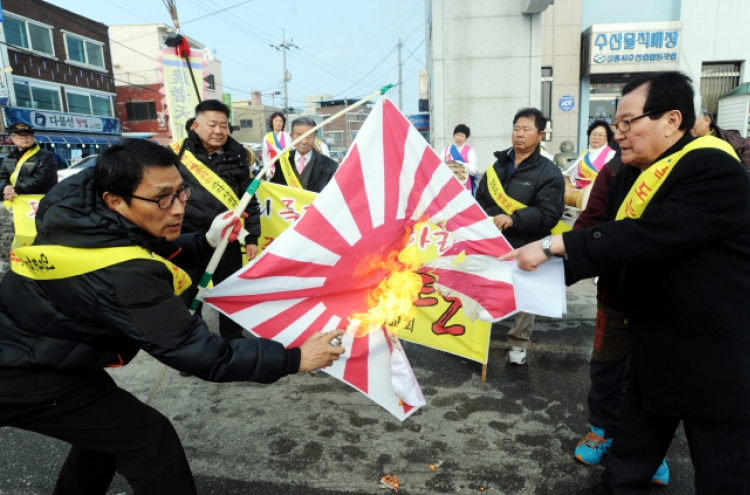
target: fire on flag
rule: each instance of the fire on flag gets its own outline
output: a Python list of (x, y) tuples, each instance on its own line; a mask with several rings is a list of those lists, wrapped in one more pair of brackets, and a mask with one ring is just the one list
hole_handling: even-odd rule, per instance
[[(489, 218), (413, 126), (386, 97), (375, 105), (336, 175), (305, 212), (252, 263), (207, 293), (204, 300), (259, 336), (273, 339), (287, 346), (298, 346), (315, 332), (349, 327), (343, 343), (348, 352), (327, 371), (369, 396), (402, 420), (425, 402), (399, 343), (372, 312), (382, 298), (389, 298), (388, 281), (402, 275), (417, 281), (409, 293), (406, 308), (420, 298), (426, 274), (439, 291), (459, 298), (474, 317), (494, 322), (516, 311), (510, 264), (497, 262), (496, 257), (512, 250)], [(420, 233), (424, 224), (443, 234), (440, 249), (416, 262), (413, 250), (418, 250)]]

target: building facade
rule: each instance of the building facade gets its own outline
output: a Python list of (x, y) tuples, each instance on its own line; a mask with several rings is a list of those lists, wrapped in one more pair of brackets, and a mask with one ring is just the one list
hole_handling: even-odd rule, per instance
[[(108, 26), (40, 0), (3, 0), (2, 5), (2, 23), (0, 56), (2, 60), (4, 85), (0, 85), (0, 102), (3, 114), (3, 129), (14, 122), (24, 122), (35, 128), (37, 143), (65, 158), (71, 157), (77, 148), (83, 157), (95, 153), (119, 140), (121, 129), (116, 114), (116, 95), (109, 44)], [(10, 143), (8, 137), (3, 133), (1, 142), (7, 148)]]
[(750, 15), (750, 2), (743, 0), (557, 0), (553, 2), (538, 0), (490, 1), (426, 0), (426, 38), (432, 144), (437, 150), (452, 142), (452, 128), (462, 122), (473, 129), (469, 144), (476, 149), (482, 170), (494, 161), (492, 152), (509, 147), (512, 116), (522, 106), (537, 106), (549, 119), (544, 145), (548, 152), (556, 154), (564, 141), (572, 141), (579, 152), (588, 147), (586, 130), (593, 119), (613, 120), (623, 85), (646, 73), (664, 70), (679, 70), (692, 77), (696, 92), (695, 108), (705, 107), (718, 119), (718, 98), (750, 80), (750, 32), (745, 25)]
[(234, 123), (233, 122), (234, 130), (232, 135), (234, 139), (240, 142), (257, 144), (262, 143), (263, 137), (270, 131), (269, 122), (269, 118), (272, 113), (282, 110), (279, 108), (263, 104), (262, 98), (260, 92), (252, 92), (252, 98), (249, 100), (234, 100), (232, 107)]
[[(329, 147), (331, 151), (341, 151), (345, 152), (349, 149), (364, 121), (371, 111), (372, 105), (369, 103), (365, 103), (354, 112), (348, 112), (322, 127), (322, 137)], [(332, 99), (316, 101), (315, 114), (325, 119), (337, 113), (347, 107), (359, 101), (358, 99)]]
[[(142, 24), (140, 25), (110, 25), (111, 46), (116, 90), (118, 97), (117, 114), (120, 119), (124, 136), (138, 136), (149, 137), (163, 144), (171, 142), (171, 134), (169, 130), (169, 117), (162, 102), (160, 75), (158, 68), (161, 63), (159, 59), (165, 38), (173, 31), (166, 24)], [(204, 98), (222, 100), (223, 89), (221, 61), (208, 56), (208, 64), (204, 68)], [(204, 50), (206, 46), (188, 37), (191, 49)]]

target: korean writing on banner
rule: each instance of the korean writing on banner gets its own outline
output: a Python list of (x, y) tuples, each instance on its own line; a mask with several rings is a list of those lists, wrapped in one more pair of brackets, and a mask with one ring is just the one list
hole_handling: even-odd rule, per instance
[(175, 50), (171, 48), (163, 48), (163, 68), (165, 101), (169, 114), (169, 123), (172, 136), (175, 141), (188, 137), (185, 128), (186, 122), (193, 116), (195, 107), (201, 100), (196, 92), (190, 73), (191, 70), (199, 88), (203, 87), (203, 61), (202, 56), (189, 56), (190, 67), (183, 57), (178, 56)]

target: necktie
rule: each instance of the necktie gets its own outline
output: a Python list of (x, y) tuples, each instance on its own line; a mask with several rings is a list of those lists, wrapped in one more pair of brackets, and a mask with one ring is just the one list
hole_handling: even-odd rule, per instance
[(298, 160), (298, 172), (301, 174), (304, 169), (305, 165), (305, 156), (300, 156)]

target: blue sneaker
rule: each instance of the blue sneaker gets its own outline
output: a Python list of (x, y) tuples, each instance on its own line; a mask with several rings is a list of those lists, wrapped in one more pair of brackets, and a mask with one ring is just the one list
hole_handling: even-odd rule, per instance
[(664, 459), (661, 464), (652, 478), (651, 483), (655, 485), (665, 486), (669, 483), (670, 477), (670, 471), (666, 462), (666, 459)]
[(610, 449), (612, 442), (612, 438), (604, 438), (605, 431), (592, 425), (589, 433), (578, 442), (574, 455), (577, 460), (587, 465), (595, 465), (599, 463), (604, 455)]

